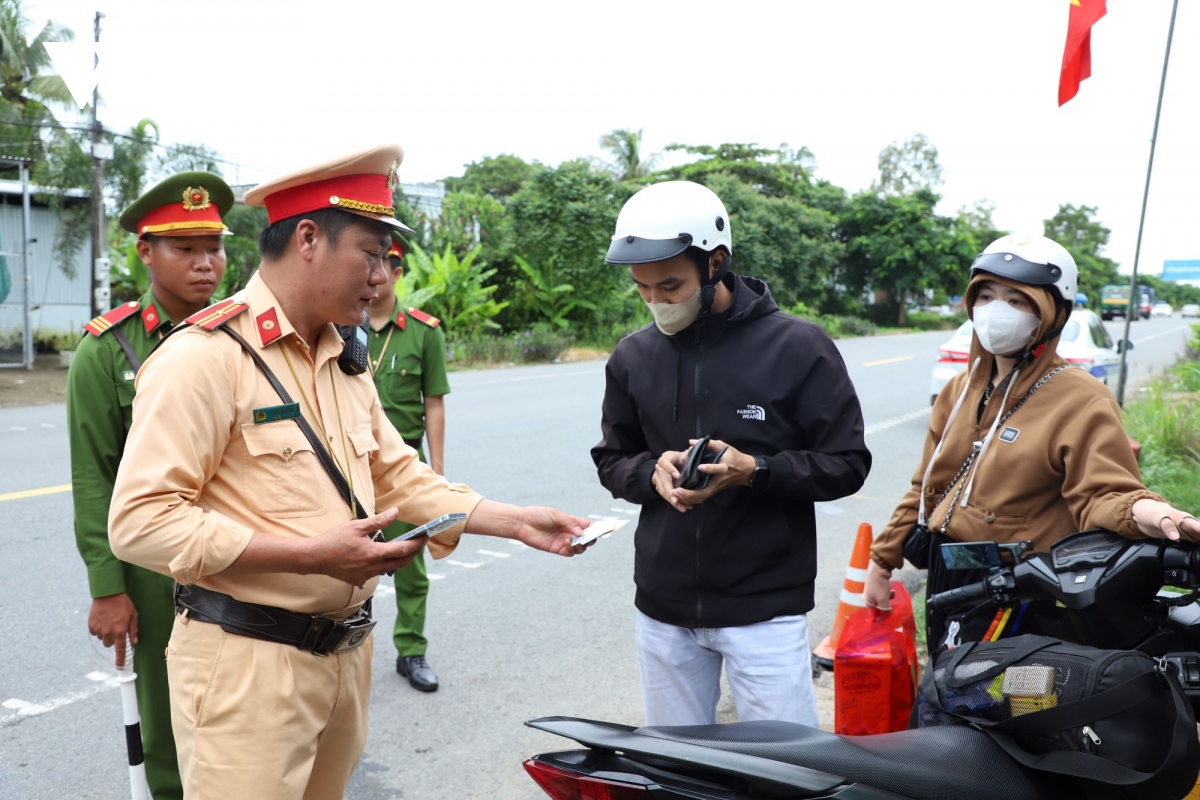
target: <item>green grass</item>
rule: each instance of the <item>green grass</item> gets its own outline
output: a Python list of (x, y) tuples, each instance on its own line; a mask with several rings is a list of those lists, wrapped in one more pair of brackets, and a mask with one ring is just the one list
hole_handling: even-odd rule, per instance
[(1123, 416), (1128, 435), (1142, 445), (1140, 464), (1143, 481), (1148, 488), (1164, 496), (1174, 506), (1185, 509), (1200, 509), (1200, 482), (1195, 478), (1200, 467), (1200, 402), (1192, 386), (1200, 386), (1200, 363), (1185, 360), (1172, 368), (1166, 378), (1155, 382), (1133, 402), (1124, 409)]

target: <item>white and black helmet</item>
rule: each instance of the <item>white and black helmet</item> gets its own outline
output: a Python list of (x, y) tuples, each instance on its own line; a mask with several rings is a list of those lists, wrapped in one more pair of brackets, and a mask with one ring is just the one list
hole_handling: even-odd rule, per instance
[(1079, 271), (1074, 259), (1064, 247), (1045, 236), (1033, 234), (1010, 234), (993, 241), (975, 260), (969, 273), (972, 279), (979, 271), (1033, 286), (1042, 286), (1054, 289), (1058, 294), (1059, 305), (1069, 307), (1074, 303), (1078, 289)]
[(716, 194), (703, 185), (688, 181), (670, 181), (647, 186), (632, 196), (620, 210), (605, 262), (620, 265), (645, 264), (672, 258), (693, 246), (710, 253), (721, 245), (732, 254), (730, 222), (725, 206)]

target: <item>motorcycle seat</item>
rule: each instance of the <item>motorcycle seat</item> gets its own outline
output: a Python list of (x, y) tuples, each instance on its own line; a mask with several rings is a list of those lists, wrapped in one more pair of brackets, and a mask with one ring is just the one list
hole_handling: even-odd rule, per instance
[(987, 734), (968, 726), (941, 726), (870, 736), (842, 736), (798, 724), (775, 721), (758, 721), (726, 724), (678, 727), (641, 727), (632, 733), (753, 756), (842, 776), (849, 780), (904, 796), (928, 800), (1058, 800), (1073, 795), (1058, 777), (1024, 768), (1011, 759)]

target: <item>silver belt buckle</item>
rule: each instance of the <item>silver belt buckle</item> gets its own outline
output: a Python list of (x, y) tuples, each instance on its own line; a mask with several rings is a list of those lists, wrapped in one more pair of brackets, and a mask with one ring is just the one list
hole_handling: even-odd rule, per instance
[(342, 652), (356, 648), (364, 644), (367, 640), (377, 622), (369, 617), (358, 620), (348, 620), (343, 623), (347, 629), (331, 652)]

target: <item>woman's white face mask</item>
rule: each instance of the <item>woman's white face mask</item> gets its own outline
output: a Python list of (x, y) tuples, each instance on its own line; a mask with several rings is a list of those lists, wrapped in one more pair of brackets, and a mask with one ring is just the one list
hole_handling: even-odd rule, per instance
[(994, 300), (984, 305), (976, 306), (973, 310), (973, 326), (983, 348), (994, 355), (1007, 355), (1022, 352), (1031, 342), (1039, 327), (1040, 321), (1037, 315), (1016, 309), (1009, 304), (1000, 300)]
[(666, 335), (671, 336), (685, 329), (694, 323), (699, 315), (702, 303), (700, 289), (696, 294), (681, 303), (647, 303), (658, 329)]

